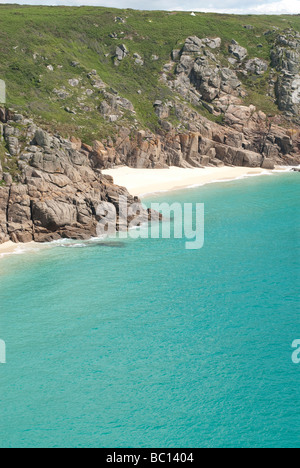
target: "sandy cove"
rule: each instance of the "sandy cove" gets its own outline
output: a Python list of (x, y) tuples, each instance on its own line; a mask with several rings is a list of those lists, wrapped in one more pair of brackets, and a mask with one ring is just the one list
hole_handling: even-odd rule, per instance
[(0, 259), (5, 256), (10, 254), (18, 254), (24, 252), (24, 249), (29, 250), (30, 250), (36, 247), (40, 248), (41, 244), (35, 242), (25, 243), (27, 244), (19, 243), (13, 243), (12, 241), (8, 241), (3, 244), (0, 245)]
[(115, 184), (125, 186), (132, 195), (141, 197), (146, 194), (168, 191), (172, 191), (199, 185), (199, 186), (214, 182), (232, 180), (243, 177), (270, 173), (270, 171), (258, 168), (238, 167), (223, 167), (221, 168), (215, 167), (184, 169), (177, 167), (172, 167), (168, 169), (136, 169), (123, 166), (118, 168), (103, 171), (103, 174), (113, 176)]
[[(243, 177), (259, 175), (270, 173), (270, 171), (258, 168), (236, 167), (224, 167), (220, 168), (214, 167), (186, 169), (175, 167), (168, 169), (136, 169), (123, 166), (115, 169), (105, 170), (102, 173), (112, 176), (116, 185), (125, 186), (132, 195), (141, 197), (146, 194), (177, 190), (199, 185), (200, 186), (210, 183), (237, 179)], [(0, 258), (8, 254), (15, 254), (19, 253), (20, 249), (28, 248), (41, 247), (41, 244), (33, 242), (26, 244), (16, 244), (10, 241), (0, 245)], [(279, 170), (284, 168), (277, 167)]]

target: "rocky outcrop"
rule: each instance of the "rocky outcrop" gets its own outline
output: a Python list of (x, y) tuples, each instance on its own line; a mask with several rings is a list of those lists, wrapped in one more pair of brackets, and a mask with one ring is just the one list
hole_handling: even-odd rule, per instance
[(123, 44), (119, 46), (116, 49), (115, 55), (117, 60), (120, 61), (121, 61), (125, 58), (126, 58), (129, 52), (125, 45)]
[[(122, 164), (139, 168), (164, 168), (175, 166), (186, 168), (212, 166), (232, 165), (273, 169), (275, 163), (296, 165), (300, 162), (298, 145), (300, 136), (269, 123), (267, 117), (261, 112), (257, 112), (254, 106), (229, 106), (225, 115), (227, 127), (214, 124), (182, 104), (169, 102), (157, 101), (154, 107), (165, 109), (166, 118), (171, 109), (189, 129), (178, 132), (167, 119), (162, 121), (162, 130), (157, 135), (145, 130), (134, 131), (130, 128), (121, 128), (114, 143), (111, 139), (95, 142), (90, 147), (74, 136), (69, 141), (57, 135), (52, 135), (37, 127), (31, 120), (22, 119), (1, 108), (2, 132), (7, 151), (0, 168), (0, 244), (10, 239), (15, 242), (42, 242), (64, 238), (86, 239), (97, 235), (97, 227), (110, 203), (114, 206), (118, 215), (117, 229), (126, 229), (131, 219), (120, 215), (120, 198), (125, 199), (128, 207), (140, 203), (123, 188), (114, 185), (112, 178), (103, 175), (100, 170)], [(152, 217), (153, 213), (145, 211), (140, 207), (141, 216), (144, 221)], [(13, 146), (11, 137), (15, 138)]]
[(235, 59), (239, 60), (240, 62), (244, 60), (247, 57), (248, 53), (247, 49), (241, 46), (234, 40), (232, 40), (232, 42), (229, 47), (229, 52), (233, 55)]
[(272, 66), (279, 72), (278, 80), (276, 84), (276, 93), (279, 109), (286, 112), (288, 115), (297, 117), (299, 122), (300, 108), (300, 35), (294, 31), (288, 31), (287, 33), (278, 35), (273, 49), (271, 53)]
[[(62, 238), (87, 238), (97, 234), (97, 226), (111, 203), (118, 213), (118, 229), (127, 229), (129, 221), (121, 216), (120, 197), (126, 197), (129, 205), (140, 202), (129, 195), (126, 189), (114, 185), (112, 179), (103, 175), (102, 169), (123, 165), (138, 168), (166, 168), (176, 166), (183, 168), (230, 165), (273, 169), (275, 165), (298, 165), (300, 161), (300, 131), (295, 122), (299, 122), (300, 85), (300, 35), (289, 31), (284, 34), (269, 36), (275, 44), (271, 54), (271, 65), (263, 59), (248, 57), (248, 51), (233, 40), (229, 46), (217, 37), (209, 38), (187, 37), (183, 47), (170, 51), (172, 60), (163, 66), (161, 79), (173, 92), (161, 93), (152, 106), (157, 118), (156, 133), (141, 128), (133, 104), (103, 82), (95, 69), (84, 75), (72, 78), (59, 89), (53, 89), (53, 98), (60, 102), (82, 90), (75, 107), (64, 109), (71, 113), (93, 112), (112, 129), (112, 137), (86, 145), (76, 136), (67, 140), (58, 135), (52, 135), (21, 115), (0, 107), (0, 137), (1, 141), (0, 178), (0, 243), (10, 239), (15, 242), (44, 241)], [(276, 94), (279, 107), (286, 116), (269, 117), (253, 105), (245, 105), (247, 79), (252, 83), (259, 81), (267, 82), (274, 100)], [(114, 58), (117, 66), (124, 58), (136, 68), (146, 66), (147, 57), (136, 53), (130, 55), (126, 46), (117, 46)], [(202, 116), (205, 108), (221, 125)], [(142, 219), (147, 220), (152, 214), (141, 209)], [(228, 50), (229, 55), (224, 56), (222, 45)], [(152, 56), (151, 61), (159, 60), (159, 56)], [(79, 64), (74, 62), (73, 67), (79, 69)], [(90, 98), (88, 107), (85, 98)]]
[(135, 112), (132, 103), (128, 100), (117, 95), (108, 92), (104, 90), (101, 93), (104, 99), (101, 103), (99, 107), (100, 112), (103, 117), (111, 122), (115, 122), (121, 118), (124, 114), (124, 112), (129, 111), (133, 114)]
[(245, 65), (245, 67), (247, 71), (257, 75), (263, 75), (268, 69), (268, 63), (265, 61), (258, 58), (253, 58), (255, 59), (250, 59)]
[[(228, 66), (224, 66), (224, 55), (221, 49), (222, 42), (220, 38), (199, 38), (195, 36), (187, 38), (182, 49), (172, 50), (172, 61), (164, 67), (164, 72), (161, 78), (171, 89), (179, 93), (187, 100), (196, 106), (201, 106), (216, 116), (226, 113), (229, 106), (244, 106), (243, 101), (248, 94), (247, 87), (242, 85), (245, 76), (251, 80), (247, 83), (256, 83), (257, 77), (266, 75), (268, 80), (268, 96), (275, 101), (277, 98), (277, 103), (280, 110), (297, 122), (299, 121), (300, 98), (300, 34), (292, 30), (288, 30), (284, 34), (280, 34), (275, 37), (271, 35), (274, 46), (271, 52), (271, 63), (258, 57), (250, 58), (246, 49), (233, 39), (228, 47), (229, 55)], [(175, 64), (175, 75), (173, 79), (168, 72), (173, 69)]]
[(183, 53), (201, 53), (204, 48), (208, 47), (214, 49), (219, 48), (221, 45), (221, 38), (209, 38), (199, 39), (199, 38), (195, 36), (190, 36), (192, 37), (187, 38), (184, 45), (183, 49)]
[[(234, 68), (229, 61), (229, 66), (224, 66), (220, 49), (222, 42), (220, 38), (208, 38), (200, 39), (194, 36), (186, 39), (185, 43), (181, 51), (172, 54), (173, 60), (176, 63), (174, 80), (167, 79), (166, 74), (162, 77), (170, 87), (178, 92), (187, 100), (196, 105), (202, 105), (212, 114), (219, 115), (231, 103), (241, 103), (240, 98), (246, 95), (241, 82)], [(237, 63), (237, 59), (232, 58), (233, 64)]]
[[(271, 69), (268, 62), (257, 57), (253, 58), (248, 58), (248, 51), (233, 39), (228, 48), (231, 55), (228, 59), (228, 66), (224, 66), (224, 56), (220, 48), (222, 43), (220, 38), (206, 38), (202, 39), (194, 36), (187, 38), (182, 49), (173, 51), (172, 56), (173, 63), (167, 64), (164, 68), (170, 70), (175, 67), (174, 79), (170, 74), (163, 74), (162, 79), (169, 87), (195, 106), (206, 109), (215, 116), (222, 116), (225, 126), (217, 128), (210, 122), (210, 132), (222, 134), (226, 141), (225, 145), (236, 147), (229, 142), (240, 141), (242, 150), (258, 153), (262, 158), (251, 158), (250, 162), (246, 157), (236, 156), (232, 150), (229, 158), (223, 157), (223, 152), (216, 153), (225, 163), (234, 164), (264, 165), (271, 168), (276, 163), (285, 164), (299, 161), (299, 145), (297, 137), (286, 130), (279, 126), (280, 119), (275, 117), (271, 119), (252, 105), (248, 106), (244, 105), (244, 99), (247, 95), (247, 91), (243, 84), (243, 77), (248, 77), (253, 84), (259, 77), (270, 72), (269, 86), (270, 94), (270, 99), (275, 98), (275, 74)], [(299, 60), (298, 51), (298, 34), (294, 32), (279, 36), (276, 40), (277, 45), (272, 52), (272, 65), (281, 71), (276, 87), (281, 109), (295, 116), (299, 112), (298, 97)], [(155, 111), (161, 120), (162, 128), (168, 128), (168, 119), (171, 112), (176, 115), (185, 127), (198, 132), (203, 136), (204, 119), (199, 118), (198, 113), (189, 113), (178, 110), (179, 104), (172, 105), (168, 102), (155, 102)], [(197, 158), (197, 164), (203, 164), (205, 160), (210, 164), (214, 162), (205, 158)], [(211, 141), (215, 139), (210, 136)]]
[[(125, 200), (128, 208), (133, 204), (139, 206), (142, 219), (146, 221), (152, 217), (154, 213), (145, 211), (139, 204), (139, 200), (131, 196), (125, 188), (114, 185), (112, 178), (103, 175), (98, 167), (104, 167), (93, 157), (97, 151), (99, 156), (103, 146), (90, 148), (82, 144), (79, 139), (66, 140), (58, 136), (54, 136), (35, 126), (32, 121), (23, 121), (23, 126), (18, 129), (24, 143), (17, 160), (18, 170), (13, 179), (10, 175), (4, 172), (15, 156), (14, 152), (6, 152), (6, 157), (0, 167), (0, 223), (0, 244), (10, 239), (14, 242), (42, 242), (65, 238), (85, 239), (97, 235), (97, 226), (105, 216), (106, 210), (100, 212), (98, 207), (106, 203), (114, 206), (118, 215), (117, 224), (117, 229), (126, 229), (131, 220), (120, 216), (120, 199)], [(14, 120), (7, 120), (7, 115), (4, 111), (2, 115), (4, 122), (4, 137), (9, 151), (10, 133), (6, 130), (14, 127)]]

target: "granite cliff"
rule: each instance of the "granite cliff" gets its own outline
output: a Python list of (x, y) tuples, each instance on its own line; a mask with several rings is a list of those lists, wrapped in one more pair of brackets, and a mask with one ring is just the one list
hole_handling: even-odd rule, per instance
[[(23, 116), (0, 109), (0, 116), (2, 121), (1, 128), (10, 152), (4, 163), (4, 167), (0, 163), (0, 178), (2, 182), (0, 186), (0, 244), (10, 240), (14, 242), (46, 242), (64, 238), (87, 239), (97, 235), (97, 226), (101, 219), (109, 219), (110, 206), (114, 205), (117, 215), (117, 230), (127, 229), (133, 217), (137, 215), (140, 223), (159, 219), (159, 215), (150, 210), (144, 210), (138, 199), (130, 195), (125, 188), (114, 185), (111, 177), (102, 175), (88, 149), (77, 139), (66, 140), (58, 136), (51, 135), (39, 128), (30, 120), (23, 119)], [(124, 206), (125, 202), (128, 208), (128, 214), (125, 218), (120, 211)]]
[[(59, 9), (47, 9), (55, 28), (57, 39), (53, 47), (53, 29), (42, 30), (39, 18), (45, 18), (46, 9), (27, 7), (1, 7), (0, 27), (0, 42), (6, 45), (0, 53), (0, 77), (6, 81), (7, 103), (0, 108), (0, 244), (10, 239), (15, 242), (44, 241), (62, 238), (86, 238), (96, 235), (96, 226), (101, 217), (97, 212), (98, 203), (113, 203), (120, 215), (119, 196), (127, 196), (128, 204), (140, 202), (129, 195), (125, 188), (115, 186), (111, 178), (102, 174), (102, 170), (122, 165), (139, 168), (167, 168), (172, 165), (184, 168), (231, 165), (272, 169), (277, 165), (300, 165), (300, 38), (297, 18), (291, 17), (289, 28), (285, 16), (276, 20), (279, 26), (266, 26), (265, 18), (253, 17), (251, 25), (244, 25), (239, 18), (221, 16), (217, 18), (199, 14), (192, 19), (188, 14), (153, 13), (96, 9)], [(25, 27), (27, 13), (33, 13), (31, 27), (23, 38), (10, 26), (13, 22)], [(180, 34), (168, 28), (169, 24), (181, 24)], [(118, 229), (127, 229), (127, 223), (120, 216)], [(71, 36), (77, 47), (75, 52), (69, 46)], [(141, 210), (142, 216), (146, 221), (152, 214)], [(204, 34), (208, 29), (207, 21), (211, 26), (211, 35)], [(43, 44), (35, 38), (43, 38)], [(228, 20), (232, 26), (228, 31)]]

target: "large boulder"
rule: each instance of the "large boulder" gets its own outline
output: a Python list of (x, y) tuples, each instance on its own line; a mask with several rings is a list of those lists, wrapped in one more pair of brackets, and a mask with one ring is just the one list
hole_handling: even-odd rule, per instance
[(31, 164), (34, 167), (43, 171), (50, 173), (62, 173), (63, 171), (63, 162), (62, 157), (58, 154), (55, 153), (45, 154), (41, 152), (37, 152), (32, 155)]
[(218, 38), (207, 38), (203, 39), (203, 41), (206, 45), (212, 49), (220, 48), (222, 43), (222, 42), (221, 38), (217, 37)]
[(263, 75), (268, 69), (268, 63), (258, 58), (254, 58), (246, 62), (245, 66), (246, 70), (254, 74), (261, 75)]
[(241, 151), (238, 153), (243, 154), (243, 166), (250, 167), (260, 167), (262, 163), (263, 158), (261, 154), (250, 151)]
[(204, 46), (203, 41), (197, 37), (196, 36), (192, 36), (187, 38), (184, 45), (183, 50), (184, 53), (199, 53)]
[(225, 121), (227, 125), (232, 126), (240, 126), (241, 128), (245, 125), (246, 125), (256, 110), (257, 109), (253, 106), (246, 107), (248, 106), (246, 106), (230, 105), (227, 110), (225, 114)]
[(47, 200), (44, 202), (35, 202), (33, 205), (33, 218), (35, 225), (43, 227), (50, 231), (55, 231), (60, 228), (67, 225), (71, 225), (77, 222), (77, 211), (75, 206), (69, 203), (53, 200)]
[(263, 159), (262, 155), (258, 153), (238, 148), (231, 147), (223, 144), (215, 143), (216, 154), (216, 158), (220, 160), (227, 164), (238, 166), (255, 167), (260, 167), (262, 163)]
[(15, 156), (19, 154), (20, 150), (20, 146), (18, 138), (14, 136), (10, 136), (6, 138), (6, 140), (9, 152), (12, 156)]
[(51, 143), (51, 139), (49, 134), (41, 129), (40, 128), (36, 130), (35, 136), (34, 138), (35, 142), (37, 145), (45, 148), (46, 147), (50, 147)]
[(127, 56), (129, 52), (127, 48), (124, 44), (121, 45), (116, 48), (116, 50), (115, 55), (118, 60), (121, 61)]
[(248, 53), (247, 49), (241, 46), (234, 40), (233, 40), (229, 47), (229, 51), (234, 57), (240, 61), (243, 61), (246, 57), (248, 54)]
[(199, 53), (203, 51), (203, 48), (208, 47), (212, 49), (220, 48), (221, 46), (222, 41), (220, 37), (214, 38), (206, 38), (200, 39), (196, 36), (192, 36), (188, 38), (187, 38), (184, 45), (182, 52), (187, 54), (192, 53)]
[(221, 76), (222, 84), (221, 86), (222, 90), (226, 92), (228, 89), (231, 90), (235, 90), (241, 86), (241, 83), (237, 76), (236, 72), (235, 71), (228, 68), (222, 68), (221, 71)]
[(263, 169), (274, 170), (275, 166), (274, 160), (273, 160), (269, 158), (264, 158), (264, 159), (261, 166)]

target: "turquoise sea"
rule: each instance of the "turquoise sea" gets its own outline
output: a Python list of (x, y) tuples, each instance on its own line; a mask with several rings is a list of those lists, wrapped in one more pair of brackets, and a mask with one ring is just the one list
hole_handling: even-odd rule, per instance
[(0, 339), (5, 340), (7, 348), (7, 365), (0, 365), (0, 447), (300, 447), (299, 423), (300, 413), (300, 366), (292, 363), (292, 342), (300, 337), (299, 302), (299, 173), (285, 173), (214, 184), (182, 191), (151, 196), (147, 201), (205, 202), (205, 245), (200, 251), (184, 250), (185, 239), (145, 239), (87, 243), (68, 246), (58, 245), (0, 259)]

